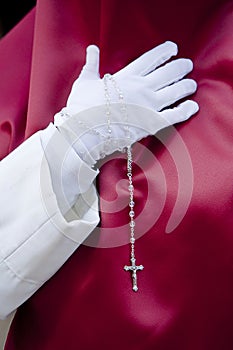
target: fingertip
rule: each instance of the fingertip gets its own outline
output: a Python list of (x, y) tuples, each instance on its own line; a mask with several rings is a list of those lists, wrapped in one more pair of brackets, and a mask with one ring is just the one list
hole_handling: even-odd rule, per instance
[(180, 58), (176, 60), (181, 63), (186, 70), (187, 72), (191, 72), (193, 69), (193, 63), (191, 59), (187, 58)]
[(90, 71), (94, 71), (98, 72), (99, 68), (99, 47), (95, 45), (89, 45), (86, 50), (87, 54), (86, 55), (86, 69)]
[(198, 85), (196, 81), (192, 79), (191, 79), (193, 86), (194, 92), (196, 92)]
[(195, 80), (191, 79), (185, 79), (181, 80), (181, 82), (184, 81), (182, 82), (186, 84), (184, 85), (187, 89), (189, 93), (189, 94), (194, 93), (196, 92), (197, 88), (197, 82)]
[(197, 102), (192, 100), (186, 100), (186, 101), (180, 104), (177, 108), (181, 109), (187, 116), (188, 118), (193, 115), (197, 113), (199, 110), (199, 106)]
[(173, 54), (173, 55), (177, 55), (178, 51), (178, 47), (176, 43), (172, 41), (168, 41), (170, 40), (166, 41), (165, 40), (164, 46), (165, 44), (166, 48), (171, 50)]
[(199, 110), (199, 106), (197, 102), (193, 101), (190, 101), (194, 104), (193, 105), (194, 114), (198, 112)]
[(100, 50), (98, 46), (94, 44), (89, 45), (86, 49), (87, 54), (88, 53), (92, 52), (99, 53)]
[(187, 64), (191, 72), (193, 69), (193, 63), (191, 59), (185, 59), (187, 60)]

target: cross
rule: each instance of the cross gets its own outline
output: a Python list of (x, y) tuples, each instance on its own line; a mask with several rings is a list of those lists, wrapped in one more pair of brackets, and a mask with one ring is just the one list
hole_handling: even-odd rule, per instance
[(143, 270), (144, 268), (144, 266), (142, 265), (137, 266), (136, 264), (136, 260), (133, 256), (130, 260), (131, 260), (131, 266), (129, 266), (125, 265), (124, 268), (125, 271), (131, 271), (132, 273), (133, 289), (132, 287), (133, 291), (137, 292), (138, 291), (137, 282), (137, 271), (139, 270)]

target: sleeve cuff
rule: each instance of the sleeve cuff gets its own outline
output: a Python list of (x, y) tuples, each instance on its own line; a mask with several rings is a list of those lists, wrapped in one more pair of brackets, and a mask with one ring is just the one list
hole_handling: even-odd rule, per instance
[(84, 193), (88, 190), (98, 174), (100, 172), (92, 168), (79, 157), (72, 147), (52, 123), (50, 123), (48, 127), (41, 132), (41, 141), (49, 167), (52, 184), (54, 192), (57, 198), (58, 205), (62, 213), (65, 214), (74, 205), (77, 200), (78, 195)]

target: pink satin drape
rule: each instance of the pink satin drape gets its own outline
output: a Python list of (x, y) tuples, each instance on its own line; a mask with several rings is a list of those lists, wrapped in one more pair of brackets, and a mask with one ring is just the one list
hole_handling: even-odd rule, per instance
[[(109, 237), (121, 240), (121, 229), (128, 222), (127, 206), (128, 194), (125, 179), (125, 161), (121, 158), (110, 157), (102, 166), (98, 182), (100, 197), (101, 219), (100, 227), (95, 231), (97, 249), (92, 241), (86, 242), (51, 279), (27, 302), (19, 309), (13, 322), (6, 346), (6, 350), (120, 349), (149, 350), (231, 350), (233, 346), (233, 297), (233, 155), (232, 151), (233, 135), (233, 73), (233, 1), (227, 1), (144, 1), (124, 1), (110, 0), (100, 1), (63, 0), (51, 1), (39, 0), (36, 8), (10, 33), (0, 43), (0, 92), (0, 128), (1, 156), (5, 155), (38, 129), (44, 128), (52, 120), (54, 113), (64, 106), (73, 81), (77, 77), (84, 62), (86, 45), (93, 43), (99, 45), (101, 50), (101, 72), (114, 72), (142, 53), (165, 40), (173, 40), (179, 44), (179, 57), (192, 57), (194, 64), (193, 77), (197, 80), (199, 88), (194, 98), (200, 104), (200, 113), (188, 121), (171, 130), (167, 130), (156, 137), (148, 137), (135, 147), (135, 186), (136, 210), (140, 239), (136, 241), (137, 262), (145, 266), (144, 271), (138, 273), (139, 292), (132, 293), (130, 275), (123, 270), (123, 266), (129, 262), (129, 246), (124, 244), (109, 248), (99, 248), (104, 245), (111, 246)], [(180, 206), (170, 234), (165, 233), (178, 197)], [(111, 200), (118, 209), (114, 212)]]

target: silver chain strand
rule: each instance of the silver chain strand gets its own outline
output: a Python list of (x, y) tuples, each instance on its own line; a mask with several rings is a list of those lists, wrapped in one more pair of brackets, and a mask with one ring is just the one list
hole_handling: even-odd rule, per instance
[(110, 107), (111, 103), (110, 95), (108, 87), (108, 81), (110, 78), (110, 74), (105, 74), (103, 79), (104, 85), (104, 92), (106, 108), (106, 113), (105, 111), (107, 118), (107, 126), (108, 138), (110, 141), (112, 132), (111, 125), (111, 121), (110, 117), (111, 113)]
[(130, 238), (131, 250), (130, 257), (131, 265), (125, 265), (124, 268), (125, 271), (129, 271), (132, 273), (133, 291), (137, 292), (138, 291), (137, 280), (137, 271), (145, 269), (143, 265), (136, 265), (135, 250), (135, 223), (134, 218), (135, 214), (134, 209), (135, 204), (134, 199), (133, 172), (132, 174), (132, 161), (133, 163), (131, 147), (129, 145), (127, 148), (127, 175), (128, 179), (129, 201), (129, 205), (130, 209), (129, 213), (130, 219), (129, 225), (130, 229)]
[[(130, 242), (131, 246), (130, 257), (131, 265), (125, 265), (124, 268), (125, 271), (130, 271), (132, 274), (132, 289), (134, 292), (138, 292), (137, 277), (137, 271), (145, 269), (143, 265), (136, 265), (135, 250), (135, 222), (134, 218), (135, 214), (134, 209), (135, 204), (134, 199), (134, 190), (133, 181), (132, 164), (133, 162), (131, 146), (126, 146), (127, 160), (127, 175), (128, 179), (129, 201), (129, 208), (130, 206), (129, 214), (130, 220), (129, 224), (130, 232)], [(115, 89), (119, 99), (121, 106), (121, 111), (124, 117), (125, 126), (124, 127), (126, 133), (126, 137), (130, 140), (130, 131), (128, 123), (128, 115), (126, 105), (124, 101), (124, 96), (122, 92), (118, 86), (114, 78), (110, 74), (106, 74), (104, 77), (106, 80), (105, 88), (107, 89), (107, 79), (112, 82), (113, 86)], [(108, 112), (108, 108), (110, 108), (110, 101), (109, 92), (104, 96), (107, 96), (106, 103), (106, 109)], [(110, 114), (107, 114), (107, 120), (108, 118)]]
[(127, 108), (124, 100), (124, 96), (122, 91), (117, 84), (116, 81), (112, 75), (108, 73), (109, 74), (105, 74), (105, 78), (109, 79), (109, 81), (111, 81), (114, 88), (118, 96), (118, 99), (120, 103), (120, 107), (122, 115), (123, 115), (124, 125), (123, 127), (125, 131), (126, 137), (128, 139), (130, 139), (130, 131), (129, 127), (128, 118)]

